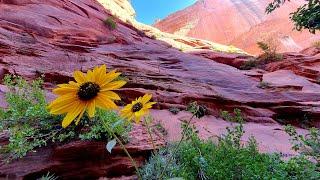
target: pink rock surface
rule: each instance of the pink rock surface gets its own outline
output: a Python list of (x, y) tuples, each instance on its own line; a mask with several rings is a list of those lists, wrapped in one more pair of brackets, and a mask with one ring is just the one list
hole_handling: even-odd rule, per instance
[[(240, 61), (244, 61), (247, 56), (218, 53), (211, 51), (205, 51), (199, 54), (185, 53), (169, 46), (164, 42), (147, 37), (141, 31), (126, 23), (116, 19), (117, 28), (111, 32), (102, 22), (111, 14), (99, 2), (87, 0), (76, 2), (72, 0), (67, 2), (32, 0), (24, 1), (2, 1), (0, 8), (0, 67), (2, 73), (13, 73), (30, 79), (45, 74), (46, 88), (51, 89), (56, 83), (65, 83), (72, 79), (72, 72), (77, 69), (86, 70), (98, 65), (105, 64), (110, 68), (115, 68), (124, 74), (130, 81), (120, 92), (126, 103), (145, 93), (152, 93), (158, 103), (157, 108), (165, 108), (175, 106), (184, 106), (191, 101), (198, 101), (207, 106), (212, 114), (217, 115), (221, 109), (227, 110), (240, 109), (252, 119), (249, 121), (276, 121), (279, 117), (299, 120), (308, 112), (311, 122), (319, 122), (319, 114), (313, 107), (320, 99), (320, 92), (287, 91), (267, 90), (257, 87), (260, 82), (256, 79), (249, 76), (230, 65), (238, 66)], [(297, 60), (303, 58), (306, 66), (308, 61), (319, 62), (319, 57), (296, 53), (290, 55), (290, 62), (300, 62)], [(282, 66), (274, 64), (268, 71), (272, 71), (289, 67), (298, 67), (299, 63), (280, 64)], [(261, 113), (261, 109), (273, 113)]]
[(313, 35), (306, 31), (303, 32), (293, 31), (293, 24), (289, 18), (289, 14), (297, 9), (297, 7), (304, 3), (304, 0), (297, 0), (288, 2), (268, 16), (265, 12), (265, 9), (270, 0), (200, 0), (193, 5), (170, 15), (164, 19), (155, 23), (154, 26), (166, 32), (185, 35), (197, 38), (204, 39), (224, 44), (231, 44), (253, 54), (258, 54), (260, 51), (255, 43), (268, 34), (279, 41), (281, 51), (298, 51), (310, 46), (312, 42), (320, 39), (319, 35)]

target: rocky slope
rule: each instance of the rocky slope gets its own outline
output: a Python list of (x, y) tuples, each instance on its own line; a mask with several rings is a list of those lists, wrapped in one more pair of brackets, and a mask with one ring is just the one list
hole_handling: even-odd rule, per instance
[(272, 37), (277, 40), (281, 51), (298, 51), (310, 46), (312, 42), (320, 39), (319, 35), (313, 35), (306, 31), (302, 33), (292, 30), (294, 26), (289, 19), (289, 14), (297, 9), (298, 6), (306, 2), (303, 0), (297, 0), (287, 3), (270, 15), (266, 15), (265, 9), (270, 0), (199, 0), (197, 3), (183, 10), (177, 12), (160, 21), (156, 22), (154, 26), (163, 31), (171, 33), (209, 40), (224, 44), (231, 44), (243, 49), (249, 53), (256, 54), (260, 52), (256, 44), (257, 41), (267, 38)]
[[(302, 122), (320, 127), (320, 89), (319, 85), (320, 67), (319, 49), (310, 49), (300, 53), (293, 53), (285, 54), (285, 60), (269, 64), (264, 70), (241, 71), (237, 68), (251, 58), (239, 49), (201, 40), (163, 33), (156, 29), (136, 22), (133, 17), (134, 12), (126, 0), (100, 0), (96, 1), (90, 0), (48, 1), (36, 0), (6, 0), (0, 2), (0, 78), (6, 73), (16, 74), (30, 79), (44, 74), (46, 88), (50, 89), (58, 83), (64, 83), (70, 80), (74, 70), (79, 69), (84, 71), (97, 65), (106, 64), (110, 68), (115, 68), (122, 72), (129, 79), (129, 83), (120, 91), (123, 99), (127, 102), (145, 93), (152, 93), (157, 104), (156, 108), (163, 109), (170, 107), (178, 107), (183, 108), (191, 101), (196, 101), (208, 107), (212, 116), (207, 118), (219, 115), (220, 110), (232, 110), (239, 107), (246, 116), (246, 120), (250, 122), (250, 128), (268, 124), (270, 128), (261, 128), (264, 132), (272, 128), (277, 129), (281, 127), (278, 122), (290, 122), (298, 124)], [(118, 27), (114, 30), (108, 29), (103, 22), (106, 18), (113, 15)], [(15, 169), (0, 165), (0, 173), (3, 177), (11, 173), (15, 174)], [(203, 122), (200, 127), (212, 126), (211, 132), (218, 123), (207, 123)], [(261, 80), (269, 82), (268, 88), (261, 88)], [(160, 120), (170, 124), (170, 119), (165, 116), (161, 116)], [(60, 168), (57, 175), (68, 176)], [(102, 169), (96, 169), (99, 175), (106, 171)], [(66, 161), (64, 167), (71, 165)], [(236, 52), (240, 53), (228, 53), (223, 51)]]

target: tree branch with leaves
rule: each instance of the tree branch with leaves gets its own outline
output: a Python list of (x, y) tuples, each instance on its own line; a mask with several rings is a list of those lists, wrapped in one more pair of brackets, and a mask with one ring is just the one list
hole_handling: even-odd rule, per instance
[[(315, 34), (317, 30), (320, 30), (320, 0), (305, 0), (307, 1), (307, 3), (301, 6), (294, 12), (290, 13), (290, 19), (294, 22), (295, 28), (296, 30), (300, 31), (304, 29), (308, 29), (311, 33)], [(272, 2), (267, 6), (266, 11), (268, 14), (272, 12), (288, 1), (290, 2), (290, 0), (273, 0), (273, 2)]]

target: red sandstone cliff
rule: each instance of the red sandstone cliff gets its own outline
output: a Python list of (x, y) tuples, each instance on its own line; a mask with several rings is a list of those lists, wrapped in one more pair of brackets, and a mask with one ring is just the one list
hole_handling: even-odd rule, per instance
[(306, 2), (303, 0), (297, 0), (289, 2), (284, 5), (268, 16), (265, 12), (265, 9), (270, 0), (199, 0), (197, 3), (183, 10), (179, 11), (156, 23), (154, 26), (165, 32), (166, 32), (204, 39), (223, 44), (231, 44), (253, 54), (260, 53), (255, 43), (262, 38), (269, 36), (275, 37), (279, 42), (281, 51), (299, 51), (310, 46), (312, 42), (320, 39), (320, 35), (313, 35), (306, 31), (302, 32), (293, 31), (293, 25), (289, 18), (289, 14), (297, 9), (297, 7)]
[[(261, 135), (258, 141), (278, 152), (282, 145), (289, 142), (277, 121), (300, 122), (307, 117), (310, 124), (320, 128), (320, 87), (319, 83), (320, 71), (320, 50), (313, 48), (300, 53), (288, 53), (284, 55), (284, 60), (268, 64), (265, 69), (257, 69), (249, 71), (242, 71), (237, 68), (252, 57), (244, 54), (226, 53), (230, 51), (241, 52), (241, 50), (193, 38), (181, 37), (161, 32), (154, 28), (136, 22), (133, 17), (134, 12), (127, 0), (70, 0), (66, 1), (46, 0), (1, 0), (0, 5), (0, 78), (6, 73), (18, 74), (26, 78), (35, 78), (44, 73), (46, 88), (54, 87), (58, 83), (64, 83), (70, 81), (74, 69), (80, 69), (84, 71), (98, 65), (105, 64), (110, 68), (116, 68), (129, 79), (129, 83), (119, 92), (127, 103), (145, 93), (152, 93), (158, 109), (166, 109), (161, 112), (155, 112), (155, 117), (164, 123), (170, 131), (169, 135), (175, 136), (178, 131), (180, 120), (176, 117), (166, 116), (168, 107), (177, 107), (182, 108), (191, 101), (197, 101), (201, 104), (207, 106), (212, 116), (207, 116), (205, 121), (196, 121), (201, 133), (205, 131), (205, 137), (211, 136), (216, 131), (229, 124), (221, 120), (216, 121), (215, 117), (219, 116), (220, 110), (232, 110), (237, 107), (242, 110), (248, 123), (248, 132), (254, 131), (254, 135)], [(134, 171), (122, 153), (115, 157), (103, 155), (104, 144), (88, 142), (72, 142), (62, 146), (45, 148), (30, 154), (25, 158), (14, 162), (14, 164), (0, 164), (0, 178), (10, 177), (21, 178), (36, 177), (40, 174), (49, 170), (63, 178), (75, 177), (80, 179), (83, 174), (87, 174), (91, 178), (106, 177), (110, 178), (125, 175), (132, 175)], [(137, 132), (132, 132), (137, 139), (130, 142), (136, 158), (141, 162), (145, 161), (151, 151), (141, 127)], [(103, 21), (113, 14), (118, 27), (112, 31), (105, 26)], [(259, 88), (261, 80), (269, 83), (269, 88)], [(0, 88), (0, 104), (3, 104), (3, 92)], [(93, 156), (100, 158), (92, 160)]]

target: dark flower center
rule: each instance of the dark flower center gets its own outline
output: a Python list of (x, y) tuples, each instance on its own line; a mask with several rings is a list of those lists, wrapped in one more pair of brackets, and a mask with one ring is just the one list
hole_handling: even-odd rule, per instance
[(86, 101), (92, 99), (97, 96), (100, 90), (100, 86), (98, 84), (91, 82), (87, 82), (83, 84), (82, 84), (79, 89), (77, 94), (80, 99)]
[(136, 112), (141, 110), (143, 106), (143, 104), (139, 102), (135, 104), (134, 104), (132, 108), (132, 112)]

